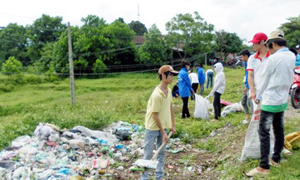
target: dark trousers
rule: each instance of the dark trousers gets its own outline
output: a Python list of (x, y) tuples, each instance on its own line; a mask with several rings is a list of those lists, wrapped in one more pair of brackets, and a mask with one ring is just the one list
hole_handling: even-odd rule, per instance
[(221, 102), (220, 104), (221, 99), (220, 98), (221, 94), (217, 92), (214, 93), (213, 108), (214, 106), (215, 119), (218, 119), (218, 117), (221, 117)]
[[(194, 90), (195, 94), (198, 88), (199, 83), (193, 83), (192, 85), (192, 89)], [(191, 100), (194, 100), (194, 95), (191, 95)]]
[(260, 144), (261, 156), (260, 167), (266, 169), (270, 169), (269, 164), (270, 143), (270, 129), (273, 124), (273, 129), (275, 137), (274, 154), (272, 155), (272, 159), (276, 162), (280, 162), (281, 157), (281, 153), (283, 149), (284, 145), (284, 125), (283, 120), (284, 116), (284, 112), (282, 112), (274, 113), (261, 110), (260, 120), (258, 134), (259, 132)]
[(206, 88), (208, 89), (209, 83), (210, 81), (210, 86), (212, 89), (213, 83), (213, 77), (214, 73), (212, 72), (208, 72), (207, 75), (207, 83)]
[(183, 118), (188, 117), (189, 119), (190, 116), (188, 106), (188, 101), (189, 97), (182, 97), (183, 102), (182, 117)]

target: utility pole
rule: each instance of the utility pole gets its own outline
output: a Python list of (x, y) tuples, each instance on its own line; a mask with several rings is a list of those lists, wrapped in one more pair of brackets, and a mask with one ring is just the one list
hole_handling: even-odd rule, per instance
[(70, 79), (71, 95), (71, 102), (72, 106), (75, 106), (75, 92), (74, 77), (73, 60), (72, 53), (73, 55), (72, 51), (72, 47), (71, 34), (70, 24), (68, 21), (68, 42), (69, 58), (69, 63)]
[(139, 8), (139, 4), (138, 6), (138, 21), (140, 21), (140, 17)]

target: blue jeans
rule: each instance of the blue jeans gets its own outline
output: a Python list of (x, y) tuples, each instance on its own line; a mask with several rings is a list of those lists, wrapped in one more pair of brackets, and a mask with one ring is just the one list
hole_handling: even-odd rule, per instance
[[(153, 154), (153, 151), (155, 140), (157, 145), (157, 149), (161, 146), (162, 142), (162, 135), (160, 131), (161, 130), (146, 130), (144, 142), (144, 159), (150, 160), (152, 158)], [(166, 145), (160, 152), (157, 157), (158, 162), (159, 162), (157, 167), (156, 170), (156, 179), (159, 180), (163, 179), (164, 175), (163, 169), (164, 165), (164, 158), (166, 149)], [(148, 172), (147, 168), (146, 171), (142, 174), (141, 179), (142, 180), (147, 180), (150, 178)]]
[(209, 82), (210, 80), (210, 86), (212, 89), (213, 83), (213, 77), (214, 73), (212, 72), (208, 72), (207, 75), (207, 83), (206, 87), (208, 90)]
[(203, 96), (204, 86), (204, 84), (201, 85), (200, 83), (200, 95)]
[(284, 112), (273, 113), (271, 112), (263, 111), (262, 109), (261, 113), (258, 134), (259, 132), (260, 144), (261, 154), (260, 167), (266, 169), (270, 169), (269, 164), (270, 143), (270, 130), (271, 126), (273, 126), (274, 136), (275, 134), (275, 139), (274, 152), (272, 156), (272, 160), (278, 163), (281, 159), (281, 153), (283, 149), (284, 145), (284, 121), (283, 123), (284, 116)]

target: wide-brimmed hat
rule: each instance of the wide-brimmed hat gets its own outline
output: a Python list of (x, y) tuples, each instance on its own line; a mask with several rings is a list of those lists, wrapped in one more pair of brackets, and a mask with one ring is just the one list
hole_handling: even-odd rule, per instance
[(285, 39), (284, 36), (284, 32), (282, 30), (276, 29), (275, 31), (271, 32), (266, 42), (267, 42), (272, 39)]

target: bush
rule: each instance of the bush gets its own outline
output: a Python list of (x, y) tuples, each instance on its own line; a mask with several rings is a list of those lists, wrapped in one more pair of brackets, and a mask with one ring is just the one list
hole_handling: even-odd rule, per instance
[(13, 79), (14, 84), (19, 85), (23, 85), (27, 83), (26, 78), (25, 79), (24, 75), (20, 74), (16, 76), (14, 80)]
[(0, 84), (0, 91), (5, 92), (10, 92), (14, 90), (15, 86), (10, 84)]
[(31, 84), (38, 84), (43, 83), (43, 78), (39, 76), (35, 75), (30, 75), (25, 77), (26, 81), (27, 82)]

